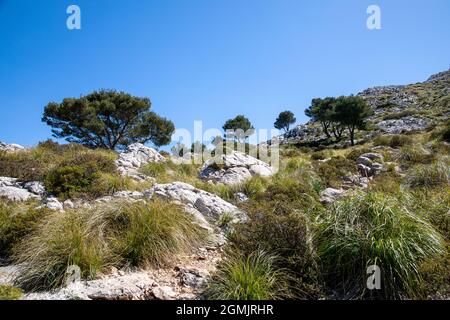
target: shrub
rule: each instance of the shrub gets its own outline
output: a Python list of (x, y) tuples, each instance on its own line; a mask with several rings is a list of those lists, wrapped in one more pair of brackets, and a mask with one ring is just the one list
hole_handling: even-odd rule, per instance
[(153, 177), (157, 179), (158, 179), (166, 175), (166, 164), (153, 162), (154, 163), (149, 163), (143, 166), (140, 170), (143, 174)]
[[(85, 152), (67, 156), (53, 168), (45, 174), (44, 183), (47, 191), (57, 196), (62, 199), (84, 196), (85, 197), (96, 197), (104, 195), (116, 190), (118, 183), (119, 176), (116, 172), (116, 167), (113, 159), (110, 155), (96, 151)], [(116, 175), (115, 180), (113, 175)]]
[(286, 275), (284, 271), (275, 266), (276, 256), (272, 256), (261, 251), (257, 251), (246, 256), (236, 254), (228, 256), (225, 260), (220, 263), (217, 271), (211, 282), (208, 292), (209, 298), (223, 300), (272, 300), (286, 298)]
[(17, 300), (21, 298), (22, 294), (22, 290), (19, 289), (8, 285), (0, 285), (0, 301), (3, 300)]
[(313, 231), (313, 226), (306, 215), (293, 209), (289, 214), (281, 215), (274, 213), (275, 209), (273, 203), (260, 203), (254, 204), (252, 208), (245, 208), (250, 215), (251, 219), (246, 223), (235, 226), (234, 231), (229, 236), (229, 247), (231, 252), (242, 252), (244, 256), (248, 256), (253, 252), (260, 250), (279, 257), (276, 261), (277, 268), (285, 269), (287, 274), (291, 275), (286, 286), (290, 295), (300, 298), (313, 298), (318, 297), (320, 290), (320, 286), (316, 258), (315, 247), (312, 241)]
[(44, 209), (38, 210), (26, 205), (8, 204), (10, 203), (0, 202), (0, 256), (8, 257), (10, 256), (15, 245), (23, 238), (34, 230), (37, 224), (48, 212)]
[(315, 165), (316, 171), (321, 180), (323, 185), (337, 188), (341, 187), (342, 179), (345, 176), (356, 172), (356, 164), (352, 161), (342, 157), (332, 157), (329, 161), (322, 163), (316, 163)]
[(267, 187), (268, 181), (265, 179), (259, 176), (253, 176), (253, 177), (245, 182), (244, 183), (242, 187), (242, 192), (250, 198), (254, 199), (258, 199), (264, 196)]
[(449, 185), (450, 173), (450, 167), (445, 163), (440, 161), (430, 165), (419, 165), (411, 169), (407, 174), (405, 181), (405, 185), (411, 188), (430, 188), (443, 187)]
[[(440, 235), (430, 224), (413, 213), (396, 198), (382, 193), (369, 193), (368, 195), (358, 194), (353, 197), (337, 202), (323, 218), (320, 224), (319, 243), (319, 252), (327, 278), (327, 282), (330, 287), (338, 291), (342, 298), (366, 298), (370, 296), (380, 298), (400, 298), (405, 294), (412, 298), (420, 296), (421, 275), (418, 270), (421, 264), (428, 259), (438, 256), (444, 252), (443, 241)], [(366, 268), (371, 265), (376, 265), (380, 267), (382, 274), (382, 289), (374, 293), (368, 291), (366, 287)]]

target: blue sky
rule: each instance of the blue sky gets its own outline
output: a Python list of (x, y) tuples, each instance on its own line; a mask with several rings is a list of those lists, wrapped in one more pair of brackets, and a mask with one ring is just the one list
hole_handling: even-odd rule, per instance
[[(205, 128), (221, 128), (226, 119), (242, 113), (250, 118), (256, 128), (272, 128), (274, 120), (280, 111), (288, 109), (295, 113), (299, 122), (307, 121), (303, 111), (314, 97), (351, 94), (375, 85), (402, 84), (424, 81), (431, 74), (448, 69), (450, 65), (450, 2), (446, 0), (339, 0), (302, 1), (298, 0), (94, 0), (49, 0), (45, 1), (19, 0), (0, 0), (0, 141), (19, 143), (28, 146), (51, 137), (50, 128), (40, 121), (43, 109), (49, 101), (60, 101), (65, 97), (76, 97), (101, 88), (112, 88), (151, 98), (155, 112), (172, 119), (177, 127), (192, 130), (194, 120), (202, 120)], [(380, 5), (382, 14), (382, 29), (369, 31), (366, 27), (366, 8), (372, 4)], [(81, 7), (82, 30), (69, 31), (66, 27), (66, 9), (72, 3)]]

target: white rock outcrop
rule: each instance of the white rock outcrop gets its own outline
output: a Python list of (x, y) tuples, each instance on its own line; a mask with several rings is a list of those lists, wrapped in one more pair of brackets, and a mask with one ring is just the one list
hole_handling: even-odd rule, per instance
[(173, 201), (184, 206), (187, 212), (192, 214), (200, 225), (206, 229), (213, 230), (217, 228), (218, 223), (223, 215), (228, 213), (232, 218), (232, 222), (237, 223), (235, 222), (245, 221), (247, 218), (246, 214), (230, 203), (213, 194), (196, 188), (188, 184), (180, 182), (173, 182), (175, 183), (163, 184), (157, 184), (145, 192), (146, 196), (151, 197), (155, 196)]
[(30, 199), (42, 199), (42, 197), (45, 193), (45, 188), (41, 182), (21, 182), (17, 179), (8, 177), (0, 177), (0, 196), (8, 199), (12, 201), (26, 201)]
[(26, 149), (22, 146), (17, 144), (7, 144), (3, 142), (0, 141), (0, 151), (11, 152), (22, 150)]
[(134, 179), (139, 181), (148, 180), (149, 178), (139, 172), (139, 168), (144, 165), (150, 163), (161, 163), (166, 162), (166, 159), (158, 152), (154, 149), (143, 145), (144, 144), (136, 143), (127, 147), (127, 150), (119, 155), (119, 157), (116, 161), (116, 164), (120, 173), (124, 176), (128, 176)]
[(234, 152), (230, 154), (224, 154), (206, 161), (200, 173), (200, 179), (209, 180), (218, 183), (222, 183), (228, 185), (240, 184), (254, 175), (266, 177), (274, 174), (274, 169), (268, 164), (249, 155), (247, 155), (241, 152)]

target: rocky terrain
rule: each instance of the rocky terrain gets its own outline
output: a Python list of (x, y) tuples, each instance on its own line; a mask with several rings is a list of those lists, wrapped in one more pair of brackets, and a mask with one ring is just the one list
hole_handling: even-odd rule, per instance
[[(450, 114), (450, 71), (445, 71), (431, 76), (424, 82), (407, 85), (383, 86), (366, 89), (356, 95), (363, 97), (366, 101), (374, 110), (374, 115), (369, 119), (373, 125), (370, 131), (363, 133), (359, 138), (365, 140), (380, 134), (397, 134), (422, 131), (439, 123), (449, 118)], [(292, 144), (313, 142), (326, 139), (318, 123), (310, 122), (298, 126), (278, 137), (280, 144)]]
[[(344, 140), (327, 139), (318, 123), (311, 122), (298, 126), (280, 137), (280, 163), (277, 170), (270, 165), (245, 153), (234, 151), (206, 160), (204, 164), (173, 161), (163, 153), (139, 143), (131, 144), (121, 152), (89, 148), (74, 143), (62, 145), (49, 140), (31, 148), (0, 142), (0, 295), (15, 289), (21, 299), (38, 300), (84, 299), (89, 300), (258, 299), (450, 299), (449, 253), (450, 183), (449, 101), (450, 71), (445, 71), (417, 84), (371, 88), (359, 93), (374, 110), (368, 130), (358, 132), (356, 146), (351, 146)], [(383, 271), (387, 290), (372, 292), (365, 287), (366, 265), (379, 263)]]

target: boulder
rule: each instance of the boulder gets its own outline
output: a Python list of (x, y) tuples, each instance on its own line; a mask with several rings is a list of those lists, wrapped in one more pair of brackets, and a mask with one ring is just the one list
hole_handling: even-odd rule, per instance
[(228, 185), (233, 185), (241, 183), (248, 179), (253, 175), (257, 175), (266, 177), (274, 174), (274, 169), (268, 164), (249, 155), (247, 155), (241, 152), (233, 152), (230, 154), (226, 154), (218, 156), (205, 162), (205, 163), (200, 173), (200, 178), (206, 180), (210, 180), (217, 183), (222, 183)]
[(136, 143), (129, 146), (126, 151), (120, 154), (118, 159), (116, 160), (116, 164), (120, 173), (124, 176), (128, 176), (139, 181), (148, 180), (151, 178), (139, 173), (139, 168), (144, 165), (150, 163), (159, 163), (166, 162), (166, 159), (154, 149), (143, 145), (144, 144)]
[(49, 292), (34, 293), (26, 294), (22, 299), (31, 300), (141, 300), (153, 298), (152, 292), (155, 281), (145, 272), (135, 272), (120, 276), (114, 275), (91, 281), (81, 281), (70, 283), (67, 287), (57, 290)]
[[(175, 182), (168, 184), (156, 184), (150, 189), (144, 192), (145, 196), (150, 198), (157, 197), (172, 201), (183, 206), (186, 213), (192, 216), (196, 224), (207, 231), (209, 235), (211, 243), (215, 246), (221, 246), (226, 242), (225, 233), (231, 229), (233, 224), (247, 220), (247, 215), (232, 204), (215, 195), (196, 188), (188, 184), (180, 182)], [(231, 215), (231, 221), (226, 225), (221, 225), (221, 219), (224, 214)]]
[(26, 201), (30, 199), (37, 199), (40, 197), (24, 189), (12, 186), (6, 186), (4, 187), (0, 187), (0, 198), (4, 197), (12, 201)]
[(345, 193), (345, 190), (341, 189), (327, 188), (321, 192), (320, 195), (320, 202), (325, 205), (333, 203), (336, 199)]
[(49, 197), (44, 200), (44, 206), (51, 210), (58, 211), (63, 211), (64, 209), (64, 205), (55, 197)]
[(358, 170), (362, 176), (366, 177), (370, 177), (378, 175), (385, 170), (384, 165), (380, 162), (383, 162), (383, 155), (376, 153), (366, 153), (358, 157), (356, 161)]

